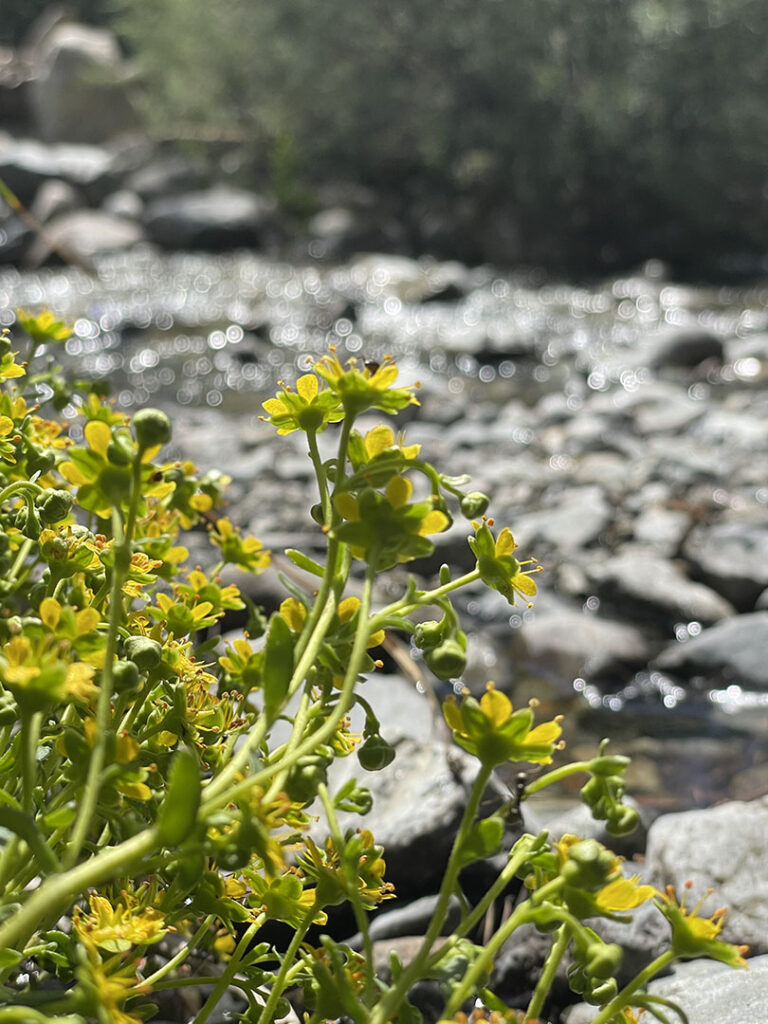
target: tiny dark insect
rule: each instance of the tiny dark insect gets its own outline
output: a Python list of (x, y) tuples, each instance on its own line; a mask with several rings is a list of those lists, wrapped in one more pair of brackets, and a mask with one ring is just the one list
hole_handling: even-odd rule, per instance
[(366, 359), (364, 362), (365, 369), (369, 372), (370, 376), (374, 374), (380, 369), (380, 363), (374, 360), (370, 360)]

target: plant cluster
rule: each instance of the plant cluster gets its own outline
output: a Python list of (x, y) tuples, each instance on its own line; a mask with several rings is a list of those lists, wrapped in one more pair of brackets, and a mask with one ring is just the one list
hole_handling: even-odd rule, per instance
[[(676, 958), (705, 955), (740, 966), (742, 951), (719, 940), (722, 912), (710, 918), (624, 874), (621, 861), (595, 840), (524, 834), (515, 842), (497, 879), (473, 906), (461, 894), (460, 871), (502, 849), (508, 807), (483, 818), (478, 811), (494, 767), (509, 761), (549, 766), (561, 746), (561, 718), (535, 723), (534, 706), (517, 708), (491, 683), (482, 697), (446, 701), (443, 716), (454, 739), (477, 763), (475, 777), (424, 941), (410, 964), (392, 957), (389, 981), (376, 976), (367, 914), (392, 895), (383, 851), (367, 828), (341, 828), (339, 812), (367, 813), (372, 797), (363, 780), (332, 786), (328, 771), (337, 759), (356, 756), (362, 774), (384, 768), (394, 756), (363, 693), (386, 630), (412, 636), (438, 678), (461, 678), (467, 642), (449, 597), (479, 580), (513, 602), (534, 597), (536, 563), (517, 559), (512, 534), (484, 516), (489, 499), (423, 461), (419, 450), (383, 424), (361, 433), (354, 423), (370, 409), (389, 415), (416, 401), (413, 387), (400, 387), (392, 360), (363, 367), (330, 353), (264, 405), (267, 420), (282, 434), (303, 431), (319, 488), (313, 518), (328, 541), (324, 562), (292, 549), (286, 555), (316, 583), (307, 590), (285, 577), (286, 598), (269, 617), (220, 576), (225, 566), (260, 574), (271, 560), (261, 544), (215, 513), (228, 479), (161, 456), (172, 430), (164, 412), (144, 408), (129, 420), (92, 388), (66, 382), (48, 354), (70, 331), (50, 314), (18, 314), (29, 340), (28, 360), (20, 361), (6, 334), (0, 341), (0, 839), (0, 1022), (136, 1024), (154, 1018), (162, 991), (184, 985), (206, 988), (195, 1024), (207, 1022), (230, 986), (243, 991), (249, 1007), (241, 1019), (266, 1024), (284, 1017), (296, 992), (309, 1024), (344, 1017), (368, 1024), (418, 1021), (408, 993), (420, 978), (438, 979), (445, 995), (444, 1019), (460, 1021), (469, 1005), (498, 1020), (540, 1018), (558, 965), (570, 949), (570, 986), (596, 1006), (594, 1024), (628, 1024), (642, 1006), (664, 1021), (663, 1005), (644, 990), (652, 974)], [(433, 551), (432, 535), (446, 529), (455, 513), (470, 517), (475, 569), (455, 578), (445, 565), (429, 589), (410, 577), (401, 597), (378, 609), (372, 603), (377, 574)], [(600, 939), (595, 920), (622, 916), (652, 898), (672, 924), (670, 949), (622, 989), (615, 980), (622, 951)], [(488, 987), (495, 955), (517, 927), (528, 922), (552, 936), (551, 951), (529, 1007), (522, 1015), (504, 1006)], [(520, 790), (523, 799), (569, 774), (586, 773), (583, 798), (615, 835), (632, 831), (637, 813), (622, 802), (627, 759), (601, 751), (591, 760), (553, 768)], [(483, 946), (474, 941), (478, 923), (516, 878), (528, 893)], [(360, 953), (322, 933), (329, 909), (349, 904), (364, 939)], [(210, 571), (188, 566), (182, 531), (205, 527), (218, 560)], [(247, 632), (225, 644), (215, 630), (229, 610), (248, 610)], [(453, 895), (461, 900), (461, 922), (441, 945), (436, 945)], [(331, 426), (337, 434), (336, 455), (322, 458), (317, 436)], [(266, 936), (270, 922), (287, 924), (291, 939), (278, 947)], [(364, 712), (363, 734), (352, 734), (349, 715), (356, 703)], [(413, 615), (430, 606), (441, 617), (415, 624)], [(358, 569), (362, 574), (360, 597), (347, 593)], [(43, 400), (69, 415), (46, 419)], [(272, 738), (278, 722), (287, 740)]]

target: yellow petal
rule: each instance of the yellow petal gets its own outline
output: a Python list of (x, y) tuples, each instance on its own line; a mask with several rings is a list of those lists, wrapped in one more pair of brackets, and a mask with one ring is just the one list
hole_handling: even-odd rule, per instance
[(506, 696), (495, 688), (488, 688), (480, 700), (481, 709), (494, 726), (499, 727), (505, 723), (511, 715), (513, 708), (512, 704)]
[(460, 710), (455, 701), (452, 699), (444, 701), (442, 708), (444, 718), (449, 727), (452, 731), (461, 733), (464, 732), (464, 725)]
[(511, 582), (515, 589), (527, 596), (535, 596), (537, 592), (537, 587), (530, 575), (526, 575), (521, 573), (513, 577)]
[(5, 436), (14, 428), (14, 421), (9, 417), (4, 415), (0, 415), (0, 436)]
[(94, 608), (90, 606), (80, 610), (75, 613), (76, 636), (82, 636), (95, 630), (99, 624), (100, 620), (99, 612)]
[(450, 521), (444, 513), (438, 510), (433, 510), (426, 515), (421, 524), (418, 532), (422, 536), (433, 533), (442, 532), (450, 525)]
[(384, 642), (385, 636), (385, 630), (378, 630), (371, 634), (367, 643), (367, 648), (372, 648), (378, 646)]
[(306, 374), (296, 380), (296, 388), (300, 397), (309, 403), (317, 396), (318, 390), (318, 378), (313, 374)]
[(342, 624), (348, 622), (355, 614), (361, 603), (358, 598), (351, 596), (341, 601), (337, 607), (337, 617)]
[(84, 435), (91, 449), (106, 458), (106, 451), (112, 435), (109, 427), (103, 420), (92, 420), (87, 423), (84, 429)]
[(279, 610), (280, 614), (292, 631), (299, 632), (302, 630), (306, 616), (306, 610), (302, 604), (295, 598), (287, 598), (281, 604)]
[(506, 555), (513, 555), (515, 548), (515, 542), (512, 533), (508, 528), (504, 528), (497, 539), (495, 546), (495, 552), (497, 556)]
[(369, 459), (373, 458), (377, 455), (394, 445), (394, 433), (387, 425), (379, 425), (368, 432), (365, 436), (364, 443)]
[(384, 363), (374, 374), (370, 379), (370, 383), (379, 390), (384, 390), (390, 386), (397, 378), (398, 374), (398, 368), (392, 363)]
[(334, 497), (334, 504), (337, 512), (344, 518), (351, 521), (357, 521), (359, 518), (359, 511), (357, 499), (345, 492)]
[(413, 485), (407, 478), (400, 476), (394, 476), (388, 483), (385, 489), (386, 496), (391, 505), (396, 508), (401, 507), (409, 501), (413, 490)]
[(91, 479), (87, 476), (72, 462), (64, 462), (59, 468), (59, 472), (64, 479), (73, 484), (79, 486), (85, 485), (91, 482)]
[(276, 398), (270, 398), (262, 403), (262, 406), (270, 416), (277, 416), (286, 414), (288, 411), (284, 402)]
[(41, 621), (51, 630), (55, 630), (59, 622), (61, 614), (61, 606), (57, 600), (51, 597), (45, 597), (41, 603), (39, 609)]

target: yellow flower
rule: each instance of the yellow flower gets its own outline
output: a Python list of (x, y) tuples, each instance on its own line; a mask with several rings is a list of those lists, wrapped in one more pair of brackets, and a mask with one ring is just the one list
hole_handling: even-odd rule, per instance
[(153, 907), (142, 906), (134, 894), (123, 892), (114, 905), (105, 897), (95, 894), (89, 896), (90, 913), (86, 914), (78, 908), (73, 917), (73, 926), (78, 936), (109, 952), (123, 952), (138, 944), (149, 944), (159, 941), (168, 931), (162, 913)]
[(270, 553), (263, 548), (262, 542), (252, 537), (243, 538), (233, 525), (229, 519), (222, 517), (212, 526), (209, 534), (211, 542), (220, 549), (222, 561), (235, 565), (249, 572), (260, 573), (270, 564)]
[(366, 364), (360, 370), (354, 358), (349, 359), (345, 368), (336, 355), (336, 348), (331, 346), (329, 354), (315, 364), (315, 370), (327, 383), (330, 389), (342, 404), (347, 414), (355, 416), (369, 408), (376, 408), (392, 415), (409, 404), (419, 404), (412, 392), (417, 385), (400, 388), (392, 387), (399, 374), (391, 356), (385, 356), (381, 363), (373, 366)]
[(560, 742), (562, 716), (557, 716), (552, 720), (533, 727), (533, 712), (536, 702), (532, 701), (528, 707), (515, 711), (507, 696), (495, 689), (494, 683), (488, 683), (486, 691), (479, 701), (472, 697), (465, 697), (460, 707), (450, 696), (443, 706), (444, 717), (453, 734), (454, 739), (461, 747), (477, 757), (484, 765), (493, 766), (509, 761), (525, 761), (542, 764), (551, 764), (553, 752), (561, 747)]
[[(516, 595), (522, 596), (531, 608), (533, 603), (529, 600), (537, 594), (537, 587), (530, 575), (542, 571), (535, 558), (520, 562), (513, 556), (517, 546), (511, 531), (504, 527), (495, 541), (490, 528), (493, 524), (493, 519), (488, 519), (480, 523), (473, 523), (475, 536), (469, 538), (469, 544), (477, 559), (477, 569), (486, 585), (503, 594), (511, 605), (516, 604)], [(530, 569), (522, 568), (531, 565)]]
[(328, 423), (342, 419), (344, 414), (337, 396), (329, 389), (320, 390), (317, 376), (313, 374), (305, 374), (296, 381), (295, 391), (288, 385), (282, 385), (282, 389), (275, 398), (270, 398), (262, 404), (269, 417), (263, 417), (275, 426), (279, 435), (286, 435), (297, 430), (314, 433), (324, 430)]
[[(685, 894), (679, 902), (673, 886), (668, 886), (658, 905), (661, 911), (670, 923), (672, 931), (672, 949), (678, 957), (689, 958), (705, 956), (724, 963), (732, 967), (746, 967), (744, 956), (749, 947), (742, 945), (737, 946), (723, 941), (718, 938), (722, 930), (727, 908), (719, 908), (708, 918), (698, 916), (699, 911), (712, 890), (706, 891), (700, 900), (689, 910), (685, 905)], [(685, 887), (688, 891), (692, 885), (689, 881)]]
[(57, 320), (52, 312), (44, 310), (37, 314), (32, 313), (22, 309), (16, 309), (16, 320), (36, 345), (54, 342), (58, 343), (67, 340), (73, 334), (73, 329), (64, 323)]

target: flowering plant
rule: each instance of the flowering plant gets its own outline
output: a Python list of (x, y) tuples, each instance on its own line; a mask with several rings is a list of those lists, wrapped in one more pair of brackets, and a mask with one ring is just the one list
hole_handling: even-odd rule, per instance
[[(290, 549), (287, 557), (318, 581), (314, 594), (295, 588), (269, 617), (219, 576), (225, 565), (258, 575), (270, 564), (270, 553), (216, 512), (227, 477), (161, 457), (172, 431), (165, 413), (144, 408), (129, 421), (94, 391), (71, 386), (51, 364), (31, 373), (30, 363), (68, 335), (51, 313), (18, 317), (30, 339), (26, 363), (4, 335), (0, 343), (0, 1009), (2, 1021), (136, 1024), (157, 1017), (156, 998), (172, 987), (204, 989), (194, 1022), (206, 1024), (231, 986), (244, 993), (248, 1008), (242, 1019), (267, 1024), (287, 1015), (287, 993), (300, 992), (309, 1024), (344, 1016), (369, 1024), (418, 1020), (408, 996), (416, 982), (429, 976), (442, 984), (445, 1019), (458, 1019), (470, 1003), (509, 1021), (518, 1018), (488, 987), (494, 956), (523, 922), (553, 935), (551, 951), (524, 1020), (540, 1017), (557, 967), (571, 949), (571, 987), (597, 1006), (595, 1024), (618, 1024), (634, 1019), (634, 1008), (659, 1009), (645, 990), (647, 980), (676, 956), (710, 955), (739, 967), (742, 953), (719, 939), (722, 914), (707, 919), (623, 873), (620, 861), (596, 841), (523, 834), (513, 845), (497, 878), (473, 906), (462, 895), (459, 871), (502, 850), (508, 807), (483, 817), (480, 807), (494, 767), (509, 761), (549, 766), (562, 746), (560, 716), (536, 725), (533, 705), (518, 709), (491, 683), (482, 697), (446, 701), (444, 719), (456, 742), (477, 761), (475, 777), (424, 940), (409, 964), (393, 958), (388, 982), (376, 973), (367, 913), (395, 895), (386, 877), (385, 852), (368, 829), (342, 830), (339, 811), (366, 815), (372, 798), (364, 782), (349, 781), (334, 792), (327, 773), (333, 761), (356, 753), (362, 773), (383, 768), (395, 757), (360, 689), (387, 630), (411, 636), (437, 678), (459, 680), (465, 667), (467, 642), (450, 597), (479, 580), (514, 602), (536, 596), (535, 561), (517, 561), (512, 533), (484, 516), (489, 498), (438, 472), (386, 425), (359, 434), (354, 423), (364, 410), (391, 414), (416, 401), (413, 387), (396, 387), (397, 370), (390, 359), (374, 368), (342, 363), (334, 351), (263, 406), (277, 433), (304, 432), (320, 498), (312, 516), (328, 542), (323, 563)], [(621, 950), (604, 942), (585, 920), (621, 915), (652, 897), (672, 924), (671, 950), (621, 990), (616, 979)], [(446, 565), (426, 589), (411, 576), (401, 597), (374, 611), (372, 586), (379, 572), (434, 551), (433, 537), (452, 522), (452, 508), (471, 520), (476, 569), (455, 578)], [(555, 767), (520, 789), (521, 800), (570, 774), (586, 773), (582, 797), (615, 835), (634, 829), (637, 813), (622, 802), (625, 760), (601, 750), (593, 760)], [(517, 877), (529, 893), (481, 947), (472, 940), (494, 902)], [(330, 907), (348, 903), (363, 937), (360, 953), (322, 933)], [(84, 421), (80, 442), (37, 404), (42, 380), (50, 395), (76, 404)], [(182, 531), (207, 522), (215, 567), (187, 569)], [(248, 632), (224, 644), (215, 632), (228, 612), (249, 607)], [(461, 899), (461, 920), (441, 946), (436, 944), (454, 895)], [(335, 425), (337, 453), (324, 461), (316, 437)], [(351, 735), (348, 715), (357, 702), (366, 712), (363, 736)], [(275, 946), (267, 924), (282, 921), (291, 933), (286, 945)], [(358, 562), (364, 570), (360, 596), (346, 593)], [(308, 833), (315, 814), (325, 822), (324, 842)], [(432, 606), (441, 618), (414, 623), (413, 615)], [(278, 720), (290, 727), (285, 743), (272, 739)]]

